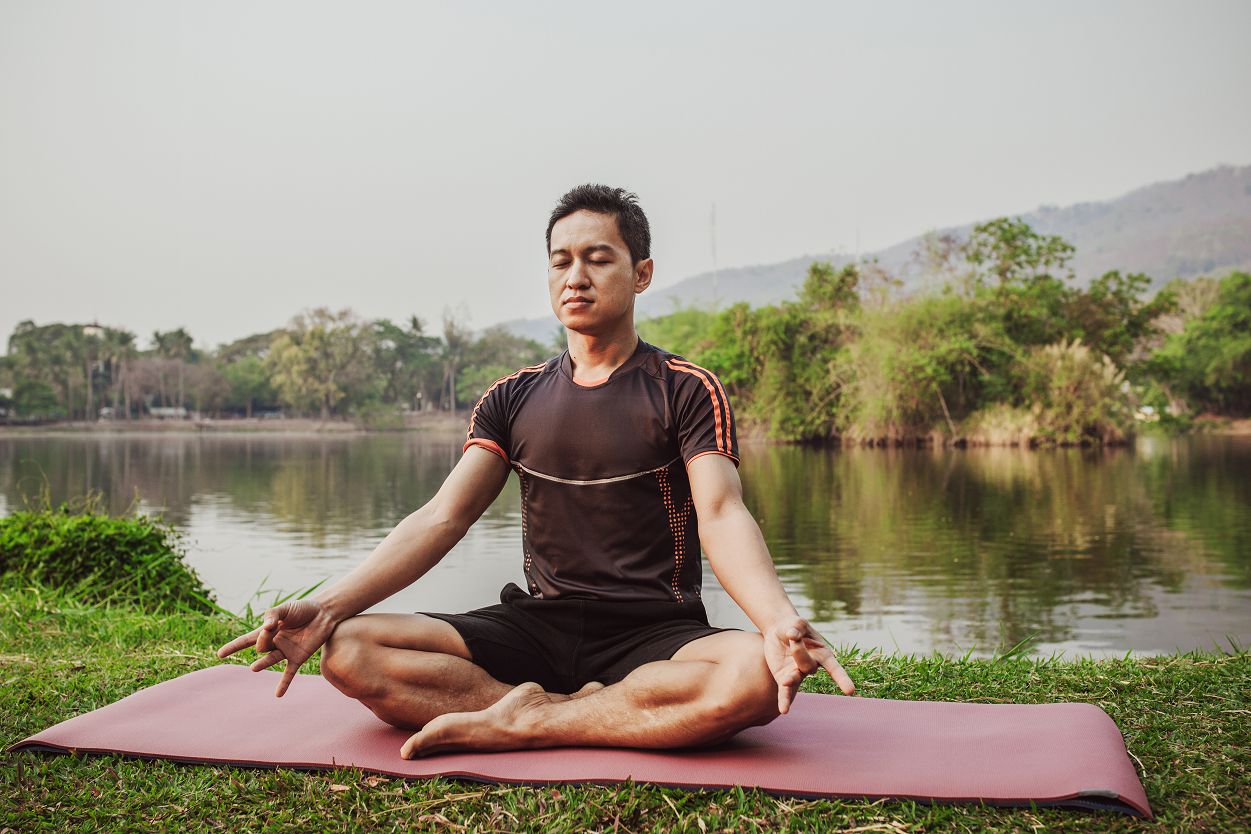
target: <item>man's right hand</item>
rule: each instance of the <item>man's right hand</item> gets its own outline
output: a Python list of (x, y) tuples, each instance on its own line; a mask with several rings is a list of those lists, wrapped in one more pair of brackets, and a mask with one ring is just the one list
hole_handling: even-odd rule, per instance
[(219, 658), (224, 658), (246, 647), (255, 645), (257, 653), (266, 653), (251, 664), (252, 671), (261, 671), (285, 659), (286, 665), (275, 693), (275, 697), (282, 697), (304, 662), (312, 656), (330, 637), (339, 623), (317, 599), (303, 599), (285, 602), (264, 612), (261, 627), (237, 638), (219, 648), (217, 654)]

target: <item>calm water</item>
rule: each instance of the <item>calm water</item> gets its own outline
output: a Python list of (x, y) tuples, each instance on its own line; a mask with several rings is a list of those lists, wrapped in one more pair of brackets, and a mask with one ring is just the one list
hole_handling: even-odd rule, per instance
[[(820, 450), (745, 445), (741, 469), (747, 504), (759, 521), (783, 580), (799, 608), (832, 642), (895, 651), (987, 654), (1032, 636), (1036, 652), (1103, 655), (1251, 644), (1251, 438), (1194, 437), (1180, 440), (1144, 439), (1132, 450), (1031, 452), (1005, 449), (957, 451)], [(397, 521), (430, 498), (459, 456), (459, 440), (410, 434), (348, 437), (140, 435), (0, 439), (0, 513), (12, 512), (46, 483), (56, 501), (100, 489), (115, 512), (135, 502), (146, 512), (158, 511), (188, 534), (189, 559), (226, 608), (263, 607), (279, 592), (303, 589), (328, 576), (328, 585), (365, 557)], [(505, 581), (521, 581), (519, 498), (515, 476), (482, 519), (434, 572), (370, 611), (460, 610), (494, 602)], [(749, 626), (705, 564), (706, 602), (714, 624)]]

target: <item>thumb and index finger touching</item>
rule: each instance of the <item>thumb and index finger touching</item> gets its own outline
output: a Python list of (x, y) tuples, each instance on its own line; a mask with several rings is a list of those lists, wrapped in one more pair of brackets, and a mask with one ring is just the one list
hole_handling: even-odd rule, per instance
[(798, 667), (805, 676), (815, 671), (818, 665), (826, 671), (845, 695), (853, 695), (857, 691), (854, 683), (825, 641), (809, 624), (803, 623), (804, 628), (794, 627), (787, 630), (786, 635), (789, 642), (789, 651)]
[(221, 646), (217, 651), (217, 656), (221, 659), (249, 646), (256, 645), (257, 651), (262, 653), (272, 651), (274, 647), (273, 638), (280, 626), (286, 604), (265, 611), (261, 626)]

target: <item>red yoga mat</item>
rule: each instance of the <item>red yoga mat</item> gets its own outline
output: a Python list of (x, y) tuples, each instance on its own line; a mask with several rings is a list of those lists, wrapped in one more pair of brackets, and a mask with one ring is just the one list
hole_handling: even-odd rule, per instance
[(454, 777), (491, 782), (532, 784), (646, 782), (685, 788), (756, 787), (775, 794), (809, 797), (890, 797), (942, 802), (977, 801), (999, 805), (1030, 805), (1106, 809), (1150, 817), (1151, 809), (1115, 723), (1098, 706), (1080, 703), (1026, 705), (904, 701), (800, 693), (789, 714), (713, 748), (661, 751), (629, 749), (569, 748), (482, 754), (444, 754), (417, 760), (403, 760), (398, 751), (411, 732), (390, 726), (317, 675), (298, 675), (283, 698), (274, 698), (275, 674), (228, 663), (199, 670), (137, 692), (110, 705), (67, 720), (11, 746), (9, 750), (94, 753), (109, 752), (186, 762), (319, 769), (347, 766), (399, 777)]

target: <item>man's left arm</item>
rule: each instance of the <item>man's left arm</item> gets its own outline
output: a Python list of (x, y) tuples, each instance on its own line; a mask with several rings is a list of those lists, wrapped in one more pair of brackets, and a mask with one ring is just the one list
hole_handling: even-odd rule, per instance
[(780, 582), (758, 525), (742, 501), (741, 481), (732, 459), (720, 454), (705, 454), (692, 459), (687, 467), (698, 524), (700, 542), (720, 583), (731, 597), (744, 611), (763, 636), (765, 659), (779, 686), (779, 711), (786, 713), (803, 679), (821, 666), (826, 669), (845, 694), (852, 695), (856, 689), (824, 640), (796, 610)]

